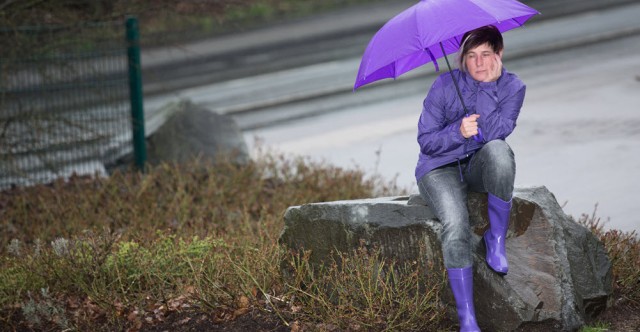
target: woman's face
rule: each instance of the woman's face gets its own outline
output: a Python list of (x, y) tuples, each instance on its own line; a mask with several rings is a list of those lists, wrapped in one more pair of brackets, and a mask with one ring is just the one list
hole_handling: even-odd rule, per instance
[(484, 81), (490, 72), (497, 64), (496, 57), (502, 57), (502, 51), (496, 54), (487, 42), (468, 51), (465, 55), (465, 63), (467, 71), (476, 81)]

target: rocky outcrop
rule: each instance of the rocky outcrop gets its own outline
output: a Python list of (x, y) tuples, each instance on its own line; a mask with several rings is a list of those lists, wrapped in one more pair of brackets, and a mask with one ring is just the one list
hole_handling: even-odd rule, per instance
[[(477, 313), (481, 328), (492, 331), (510, 331), (532, 324), (554, 325), (557, 330), (572, 331), (583, 325), (586, 319), (596, 316), (607, 307), (612, 291), (611, 266), (602, 245), (588, 229), (576, 223), (563, 213), (554, 196), (544, 187), (515, 189), (507, 245), (510, 267), (508, 275), (501, 277), (490, 270), (484, 262), (484, 248), (480, 243), (481, 236), (488, 227), (487, 204), (486, 194), (470, 194), (468, 206), (476, 244), (474, 278), (474, 289)], [(317, 203), (291, 207), (285, 212), (285, 226), (280, 238), (281, 243), (295, 250), (303, 248), (311, 251), (310, 260), (317, 265), (329, 260), (332, 250), (349, 252), (363, 244), (379, 248), (384, 256), (398, 260), (425, 260), (436, 268), (443, 269), (439, 236), (442, 226), (419, 196), (411, 196)], [(449, 294), (450, 309), (452, 304)]]

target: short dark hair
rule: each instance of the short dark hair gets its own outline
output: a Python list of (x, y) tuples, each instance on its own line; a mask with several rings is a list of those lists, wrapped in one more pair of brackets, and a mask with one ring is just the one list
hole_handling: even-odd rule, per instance
[(464, 60), (464, 56), (468, 51), (486, 43), (487, 43), (492, 50), (497, 53), (503, 50), (504, 45), (502, 35), (496, 27), (492, 25), (488, 25), (466, 32), (463, 36), (459, 54), (459, 62), (460, 68), (464, 71), (466, 71)]

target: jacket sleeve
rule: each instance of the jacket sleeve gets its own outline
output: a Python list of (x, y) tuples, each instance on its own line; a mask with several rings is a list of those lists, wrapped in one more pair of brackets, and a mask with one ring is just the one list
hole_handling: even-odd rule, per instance
[(422, 153), (429, 156), (433, 156), (453, 150), (465, 143), (465, 139), (460, 132), (460, 126), (463, 118), (456, 119), (452, 122), (448, 122), (446, 118), (446, 111), (441, 80), (437, 79), (434, 83), (423, 103), (423, 108), (418, 125), (418, 135), (417, 139)]
[[(478, 122), (486, 142), (498, 139), (504, 139), (512, 133), (515, 128), (517, 119), (519, 115), (524, 99), (526, 87), (519, 79), (515, 78), (506, 87), (498, 87), (497, 82), (481, 83), (477, 94), (476, 113), (480, 114)], [(499, 88), (506, 89), (507, 92), (502, 96), (498, 92)]]

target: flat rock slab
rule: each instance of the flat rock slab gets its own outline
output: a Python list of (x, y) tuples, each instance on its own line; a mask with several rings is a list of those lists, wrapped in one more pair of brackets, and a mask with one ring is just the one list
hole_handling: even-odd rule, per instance
[[(559, 330), (572, 331), (583, 325), (586, 319), (597, 316), (609, 305), (612, 292), (611, 265), (603, 246), (587, 228), (575, 222), (563, 212), (552, 193), (544, 187), (515, 189), (507, 242), (507, 250), (510, 264), (509, 275), (500, 277), (486, 266), (481, 236), (488, 227), (487, 201), (486, 194), (469, 193), (468, 208), (476, 245), (474, 276), (475, 306), (481, 328), (493, 331), (511, 331), (528, 325), (541, 323), (552, 324)], [(307, 204), (290, 207), (285, 214), (285, 226), (280, 238), (281, 243), (294, 250), (311, 250), (310, 261), (316, 265), (330, 261), (332, 251), (350, 252), (362, 245), (379, 248), (383, 256), (398, 261), (426, 261), (426, 265), (442, 271), (443, 267), (440, 239), (441, 224), (419, 195)], [(452, 298), (449, 293), (446, 300), (454, 313)]]

